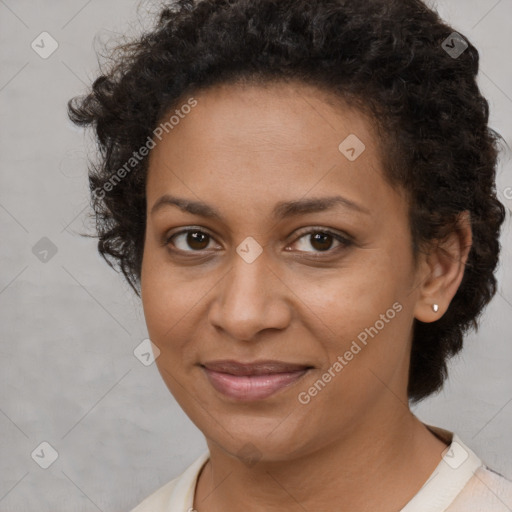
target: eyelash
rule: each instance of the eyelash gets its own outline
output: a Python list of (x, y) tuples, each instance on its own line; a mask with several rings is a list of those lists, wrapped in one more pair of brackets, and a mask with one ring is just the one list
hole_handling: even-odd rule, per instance
[[(341, 244), (335, 249), (330, 248), (325, 251), (314, 251), (314, 254), (323, 255), (331, 255), (339, 250), (350, 247), (354, 242), (348, 237), (344, 236), (325, 228), (316, 227), (314, 228), (310, 228), (306, 231), (299, 231), (299, 232), (293, 243), (308, 235), (318, 234), (318, 233), (331, 236)], [(179, 231), (167, 237), (165, 237), (164, 244), (172, 252), (181, 254), (194, 253), (199, 254), (207, 251), (207, 249), (186, 251), (171, 247), (172, 243), (172, 239), (180, 235), (191, 233), (201, 233), (207, 235), (210, 239), (214, 239), (214, 237), (202, 229), (194, 228), (187, 228), (187, 229)], [(298, 251), (303, 252), (309, 253), (309, 251)]]

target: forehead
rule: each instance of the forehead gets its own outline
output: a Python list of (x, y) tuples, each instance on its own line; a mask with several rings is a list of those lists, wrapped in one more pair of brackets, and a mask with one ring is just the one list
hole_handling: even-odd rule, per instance
[[(228, 208), (232, 201), (244, 201), (247, 209), (265, 204), (272, 205), (288, 198), (293, 199), (307, 195), (333, 195), (334, 191), (344, 192), (344, 196), (357, 202), (365, 196), (365, 201), (370, 203), (384, 193), (393, 193), (383, 176), (378, 141), (371, 120), (361, 112), (333, 96), (312, 86), (295, 83), (275, 83), (263, 85), (224, 84), (200, 91), (192, 95), (197, 104), (191, 109), (184, 109), (178, 122), (165, 132), (150, 155), (147, 185), (148, 208), (164, 193), (176, 193), (191, 198), (206, 198), (214, 196)], [(190, 99), (183, 96), (183, 105)], [(179, 102), (175, 108), (181, 110)]]
[(288, 82), (265, 82), (261, 84), (221, 84), (197, 90), (193, 95), (196, 104), (192, 109), (187, 107), (193, 94), (182, 96), (164, 119), (186, 107), (187, 113), (179, 119), (173, 115), (176, 124), (164, 131), (185, 138), (193, 137), (196, 144), (203, 143), (210, 146), (234, 144), (242, 151), (261, 149), (307, 152), (313, 149), (325, 149), (329, 143), (336, 148), (347, 130), (365, 140), (366, 145), (373, 146), (377, 141), (372, 119), (345, 100), (333, 94), (304, 83), (292, 81)]

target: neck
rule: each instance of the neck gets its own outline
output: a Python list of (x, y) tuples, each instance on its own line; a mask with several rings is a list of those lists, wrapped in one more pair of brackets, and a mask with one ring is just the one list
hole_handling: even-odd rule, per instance
[(439, 463), (446, 445), (431, 433), (401, 402), (394, 400), (394, 408), (389, 402), (377, 418), (373, 417), (345, 432), (332, 443), (300, 457), (276, 461), (259, 460), (253, 467), (230, 455), (209, 439), (210, 458), (199, 477), (193, 507), (199, 512), (234, 512), (242, 509), (249, 512), (299, 509), (308, 510), (334, 510), (339, 509), (359, 511), (376, 510), (383, 512), (400, 510), (419, 490)]

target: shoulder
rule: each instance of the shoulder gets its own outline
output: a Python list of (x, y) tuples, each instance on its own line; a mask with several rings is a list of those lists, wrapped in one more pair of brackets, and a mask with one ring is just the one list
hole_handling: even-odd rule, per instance
[(185, 511), (192, 508), (196, 484), (199, 474), (209, 458), (209, 451), (200, 456), (180, 475), (159, 488), (129, 512), (168, 512), (176, 510), (181, 510)]
[(460, 511), (469, 512), (510, 512), (512, 509), (512, 480), (483, 464), (473, 473), (472, 479), (470, 479), (447, 512), (456, 512)]
[(430, 425), (425, 426), (448, 445), (438, 466), (427, 483), (413, 500), (409, 506), (400, 512), (512, 512), (512, 482), (509, 475), (505, 476), (487, 466), (457, 435), (458, 434)]
[(161, 487), (149, 496), (145, 498), (142, 502), (129, 512), (155, 512), (166, 511), (172, 494), (180, 477), (177, 477)]

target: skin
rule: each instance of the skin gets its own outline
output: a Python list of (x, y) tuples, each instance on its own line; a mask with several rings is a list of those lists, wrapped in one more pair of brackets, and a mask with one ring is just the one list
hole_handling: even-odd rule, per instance
[[(156, 363), (163, 380), (187, 415), (205, 435), (211, 456), (199, 477), (193, 507), (199, 511), (338, 510), (342, 502), (345, 510), (398, 511), (418, 492), (440, 461), (445, 447), (409, 410), (406, 388), (414, 317), (428, 323), (442, 317), (461, 282), (472, 239), (468, 216), (461, 218), (460, 228), (437, 250), (421, 253), (416, 267), (413, 260), (406, 196), (384, 180), (377, 137), (370, 119), (316, 89), (299, 83), (281, 83), (265, 86), (229, 84), (206, 89), (193, 96), (199, 103), (151, 150), (146, 191), (148, 210), (141, 283), (142, 300), (150, 339), (161, 351)], [(263, 400), (245, 403), (225, 397), (212, 387), (198, 363), (218, 359), (231, 359), (247, 362), (271, 359), (314, 366), (298, 381)], [(377, 322), (397, 302), (403, 307), (308, 404), (299, 403), (298, 394), (309, 389), (351, 345), (360, 333)], [(276, 220), (270, 212), (278, 201), (341, 195), (368, 210), (365, 214), (343, 206)], [(224, 217), (224, 221), (187, 213), (170, 204), (150, 213), (164, 193), (210, 204)], [(355, 161), (349, 161), (337, 147), (350, 134), (355, 134), (367, 147)], [(308, 228), (326, 229), (353, 238), (353, 245), (343, 246), (333, 236), (323, 245), (313, 240)], [(264, 251), (249, 264), (235, 250), (251, 235)], [(173, 238), (174, 247), (184, 251), (180, 256), (171, 252), (170, 236), (191, 226), (211, 236), (187, 245), (187, 234)], [(257, 461), (251, 465), (244, 454), (252, 452)], [(432, 303), (440, 305), (437, 314), (432, 309)]]

